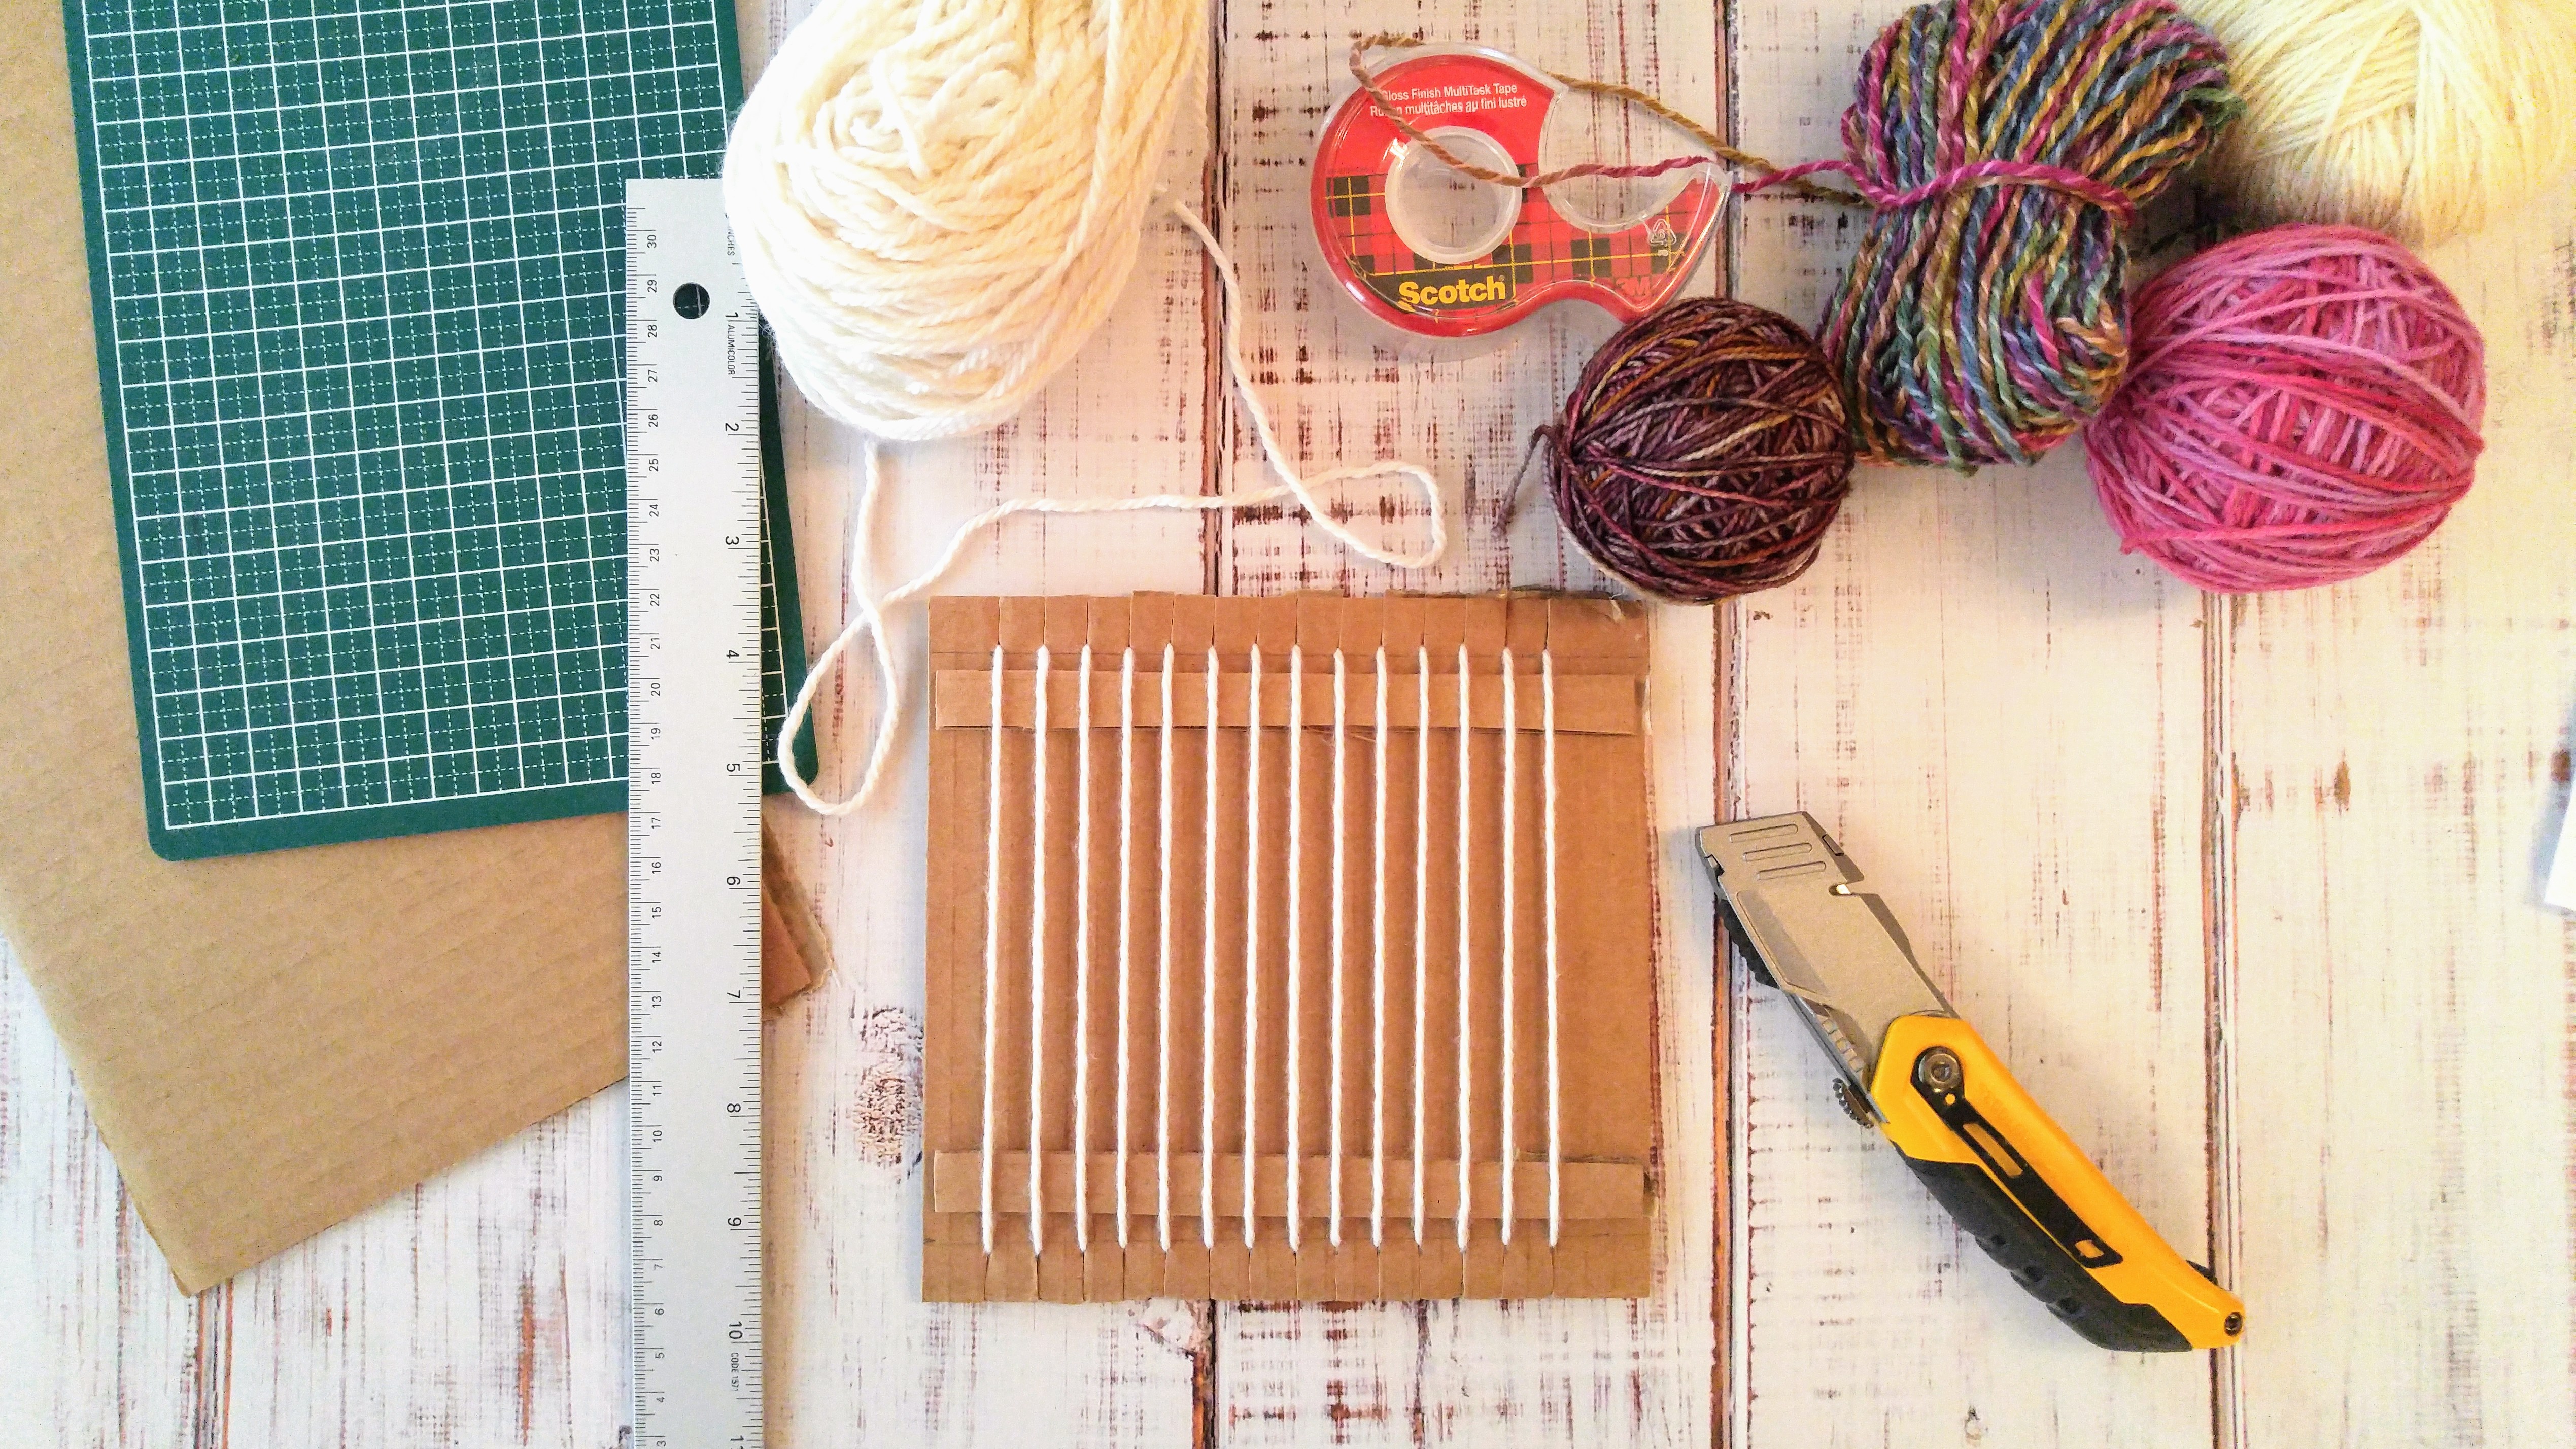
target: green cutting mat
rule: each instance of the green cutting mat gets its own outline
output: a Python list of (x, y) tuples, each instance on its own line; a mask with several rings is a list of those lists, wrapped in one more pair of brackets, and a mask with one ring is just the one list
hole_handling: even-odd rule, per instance
[[(148, 823), (154, 850), (175, 859), (612, 810), (625, 805), (622, 182), (630, 176), (715, 175), (739, 82), (731, 0), (65, 0), (105, 414), (123, 561)], [(778, 568), (764, 568), (772, 711), (805, 662), (774, 446), (768, 507)]]

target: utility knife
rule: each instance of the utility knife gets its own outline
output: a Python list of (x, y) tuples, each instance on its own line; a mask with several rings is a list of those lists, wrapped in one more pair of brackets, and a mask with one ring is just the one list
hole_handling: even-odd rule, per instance
[(1836, 1068), (1835, 1095), (1851, 1117), (1882, 1132), (1953, 1219), (2059, 1319), (2095, 1345), (2123, 1351), (2183, 1351), (2232, 1345), (2244, 1331), (2243, 1303), (2170, 1247), (2029, 1095), (1923, 972), (1882, 899), (1853, 889), (1862, 873), (1809, 815), (1800, 811), (1712, 826), (1699, 831), (1699, 848), (1715, 877), (1725, 922), (1758, 978), (1788, 995)]

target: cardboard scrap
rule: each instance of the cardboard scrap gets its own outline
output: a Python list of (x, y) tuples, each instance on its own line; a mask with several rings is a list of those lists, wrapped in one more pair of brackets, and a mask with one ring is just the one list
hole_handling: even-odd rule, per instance
[(761, 952), (764, 1008), (773, 1012), (811, 987), (829, 965), (828, 938), (812, 904), (771, 832), (763, 825), (761, 891)]
[(34, 7), (0, 39), (1, 253), (11, 258), (11, 303), (0, 311), (0, 396), (11, 400), (13, 422), (0, 471), (0, 929), (35, 989), (140, 1213), (184, 1289), (205, 1288), (617, 1080), (626, 1062), (623, 817), (601, 816), (177, 864), (156, 858), (146, 841), (114, 522), (101, 424), (60, 9)]
[[(1641, 1295), (1650, 1280), (1650, 847), (1642, 707), (1645, 619), (1607, 599), (1300, 597), (945, 598), (933, 601), (923, 1290), (927, 1299), (1100, 1301), (1151, 1296), (1318, 1300)], [(1556, 673), (1559, 1152), (1549, 1173), (1541, 656)], [(1459, 651), (1471, 675), (1464, 953), (1460, 947)], [(1504, 801), (1511, 802), (1510, 1141), (1505, 1145)], [(1254, 647), (1262, 652), (1260, 788), (1248, 789)], [(1036, 742), (1039, 646), (1049, 649), (1043, 827)], [(1514, 670), (1514, 786), (1504, 791), (1504, 651)], [(1387, 656), (1385, 778), (1378, 778), (1378, 651)], [(1166, 646), (1170, 649), (1169, 847), (1163, 750)], [(1208, 728), (1209, 650), (1218, 656), (1214, 738)], [(1091, 733), (1078, 733), (1088, 644)], [(1031, 1237), (1031, 1151), (1044, 1207)], [(1080, 848), (1086, 752), (1091, 836)], [(1464, 1243), (1458, 1220), (1460, 1159), (1467, 1163)], [(1286, 1216), (1292, 1182), (1299, 1196), (1295, 1246)], [(994, 769), (997, 645), (1001, 759)], [(1303, 651), (1292, 714), (1291, 649)], [(1247, 1152), (1254, 1224), (1244, 1225)]]

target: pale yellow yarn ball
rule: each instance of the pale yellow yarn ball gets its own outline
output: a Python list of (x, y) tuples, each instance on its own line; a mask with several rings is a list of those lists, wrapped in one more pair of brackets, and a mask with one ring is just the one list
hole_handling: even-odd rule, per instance
[(2576, 155), (2576, 0), (2182, 0), (2182, 9), (2216, 33), (2229, 53), (2232, 82), (2248, 106), (2211, 160), (2220, 190), (2258, 221), (2299, 220), (2361, 224), (2420, 246), (2477, 230), (2565, 176)]

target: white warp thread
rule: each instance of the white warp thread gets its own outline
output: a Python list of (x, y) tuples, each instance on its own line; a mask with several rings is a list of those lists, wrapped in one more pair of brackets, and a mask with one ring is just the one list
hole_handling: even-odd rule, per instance
[(1042, 1166), (1045, 1154), (1042, 1132), (1044, 1099), (1044, 1012), (1046, 986), (1048, 898), (1046, 866), (1049, 836), (1046, 819), (1051, 650), (1042, 644), (1036, 654), (1033, 745), (1030, 1018), (1030, 1051), (1028, 1175), (1028, 1229), (1033, 1255), (1042, 1255), (1044, 1208)]
[(1456, 974), (1458, 1001), (1457, 1053), (1458, 1121), (1457, 1199), (1454, 1219), (1458, 1245), (1462, 1253), (1469, 1247), (1473, 1146), (1472, 1135), (1472, 920), (1471, 859), (1473, 787), (1471, 777), (1471, 681), (1469, 653), (1463, 642), (1458, 649), (1457, 847), (1458, 951)]
[(1092, 830), (1092, 702), (1093, 648), (1086, 643), (1079, 653), (1080, 675), (1077, 700), (1076, 900), (1074, 1070), (1072, 1118), (1073, 1138), (1073, 1224), (1077, 1251), (1088, 1252), (1090, 1207), (1088, 1187), (1090, 1022), (1089, 999), (1093, 892), (1091, 888)]
[(1135, 696), (1134, 652), (1131, 646), (1122, 651), (1121, 678), (1118, 941), (1115, 1107), (1116, 1235), (1120, 1248), (1129, 1246), (1130, 1192), (1127, 1173), (1130, 1144), (1130, 1111), (1133, 933), (1133, 880), (1135, 744), (1134, 732)]
[(1557, 827), (1559, 802), (1557, 760), (1556, 683), (1552, 651), (1541, 652), (1543, 755), (1542, 759), (1546, 1062), (1549, 1240), (1551, 1248), (1559, 1242), (1562, 1225), (1562, 1128), (1559, 1011), (1560, 967), (1558, 921)]
[(1500, 744), (1502, 752), (1500, 940), (1498, 944), (1500, 976), (1500, 1093), (1499, 1160), (1501, 1164), (1499, 1238), (1507, 1246), (1512, 1241), (1515, 1211), (1516, 1144), (1515, 1101), (1516, 1054), (1515, 1050), (1517, 849), (1516, 820), (1518, 814), (1516, 669), (1512, 651), (1507, 647), (1501, 651), (1502, 721)]
[(1386, 652), (1382, 645), (1375, 650), (1375, 729), (1373, 782), (1372, 903), (1372, 1098), (1371, 1245), (1383, 1246), (1386, 1162), (1385, 1079), (1385, 1030), (1388, 909), (1387, 894), (1389, 702), (1390, 682)]
[[(1538, 792), (1547, 1225), (1550, 1246), (1561, 1241), (1563, 1141), (1560, 1017), (1558, 691), (1551, 649), (1539, 656), (1541, 760)], [(1501, 655), (1500, 1065), (1499, 1240), (1511, 1243), (1517, 1206), (1518, 819), (1521, 787), (1517, 661), (1508, 648)], [(1333, 823), (1330, 962), (1328, 1236), (1339, 1247), (1345, 1194), (1348, 947), (1349, 708), (1347, 655), (1334, 650), (1330, 819)], [(1384, 648), (1374, 651), (1371, 888), (1370, 1242), (1382, 1245), (1386, 1207), (1386, 1021), (1391, 680)], [(1126, 1247), (1130, 1218), (1135, 852), (1135, 654), (1122, 651), (1120, 689), (1115, 1191), (1117, 1239)], [(1171, 980), (1173, 969), (1175, 650), (1167, 643), (1161, 663), (1157, 801), (1156, 1239), (1171, 1248)], [(1072, 1215), (1077, 1252), (1089, 1250), (1088, 1182), (1092, 809), (1093, 649), (1083, 648), (1077, 695), (1076, 904)], [(1215, 1241), (1216, 998), (1220, 659), (1211, 647), (1204, 676), (1205, 784), (1201, 830), (1200, 1237), (1206, 1247)], [(1302, 1244), (1301, 982), (1304, 960), (1301, 887), (1304, 676), (1302, 647), (1290, 648), (1288, 686), (1286, 1231), (1291, 1252)], [(1457, 662), (1458, 1136), (1456, 1231), (1462, 1251), (1469, 1243), (1473, 1147), (1472, 970), (1472, 659), (1462, 645)], [(1411, 1213), (1415, 1242), (1423, 1241), (1426, 1201), (1427, 1028), (1431, 663), (1427, 648), (1416, 649)], [(1246, 766), (1246, 963), (1242, 1179), (1244, 1244), (1254, 1243), (1259, 1041), (1261, 654), (1251, 650)], [(1048, 884), (1045, 850), (1032, 857), (1029, 1227), (1033, 1252), (1042, 1252), (1043, 1053)], [(988, 1256), (994, 1239), (1000, 931), (996, 911), (986, 924), (980, 1228)], [(997, 646), (991, 658), (987, 894), (1000, 894), (1005, 655)], [(1037, 649), (1031, 835), (1046, 841), (1051, 651)]]
[(1302, 847), (1304, 722), (1302, 646), (1292, 646), (1289, 655), (1288, 763), (1286, 856), (1287, 968), (1285, 990), (1287, 1103), (1285, 1111), (1286, 1171), (1286, 1239), (1291, 1253), (1302, 1246), (1302, 1042), (1301, 979), (1304, 967), (1301, 886), (1304, 864)]
[(1245, 856), (1245, 894), (1244, 1019), (1241, 1182), (1242, 1236), (1247, 1250), (1255, 1245), (1257, 1218), (1256, 1177), (1260, 1039), (1260, 943), (1262, 932), (1260, 877), (1261, 841), (1262, 653), (1257, 643), (1249, 651)]
[(1345, 1136), (1345, 995), (1347, 918), (1345, 908), (1347, 809), (1347, 669), (1344, 651), (1334, 650), (1331, 809), (1333, 825), (1330, 903), (1333, 920), (1330, 942), (1328, 1103), (1330, 1117), (1328, 1182), (1329, 1192), (1328, 1242), (1335, 1248), (1342, 1246), (1342, 1206)]
[(1411, 1133), (1412, 1157), (1411, 1226), (1416, 1247), (1424, 1243), (1427, 1193), (1425, 1177), (1427, 1008), (1429, 939), (1430, 739), (1432, 724), (1431, 662), (1427, 647), (1417, 646), (1417, 694), (1413, 757), (1416, 786), (1414, 832), (1413, 1038), (1412, 1042), (1413, 1082)]
[(1002, 830), (1005, 654), (997, 643), (991, 657), (987, 824), (988, 835), (983, 1020), (983, 1079), (981, 1085), (981, 1115), (980, 1226), (983, 1251), (989, 1258), (994, 1250), (996, 1217), (996, 1092), (1001, 935)]
[(1159, 1245), (1165, 1253), (1171, 1249), (1171, 1118), (1172, 1072), (1171, 1049), (1171, 990), (1173, 934), (1172, 904), (1173, 896), (1174, 675), (1175, 649), (1167, 642), (1163, 650), (1160, 690), (1160, 725), (1158, 838), (1160, 857), (1158, 908), (1157, 981), (1158, 1082), (1157, 1087), (1157, 1229)]
[(1215, 1236), (1215, 1076), (1216, 998), (1218, 850), (1217, 844), (1218, 798), (1219, 657), (1212, 646), (1206, 656), (1204, 761), (1201, 997), (1201, 1041), (1200, 1210), (1202, 1247), (1213, 1248)]

